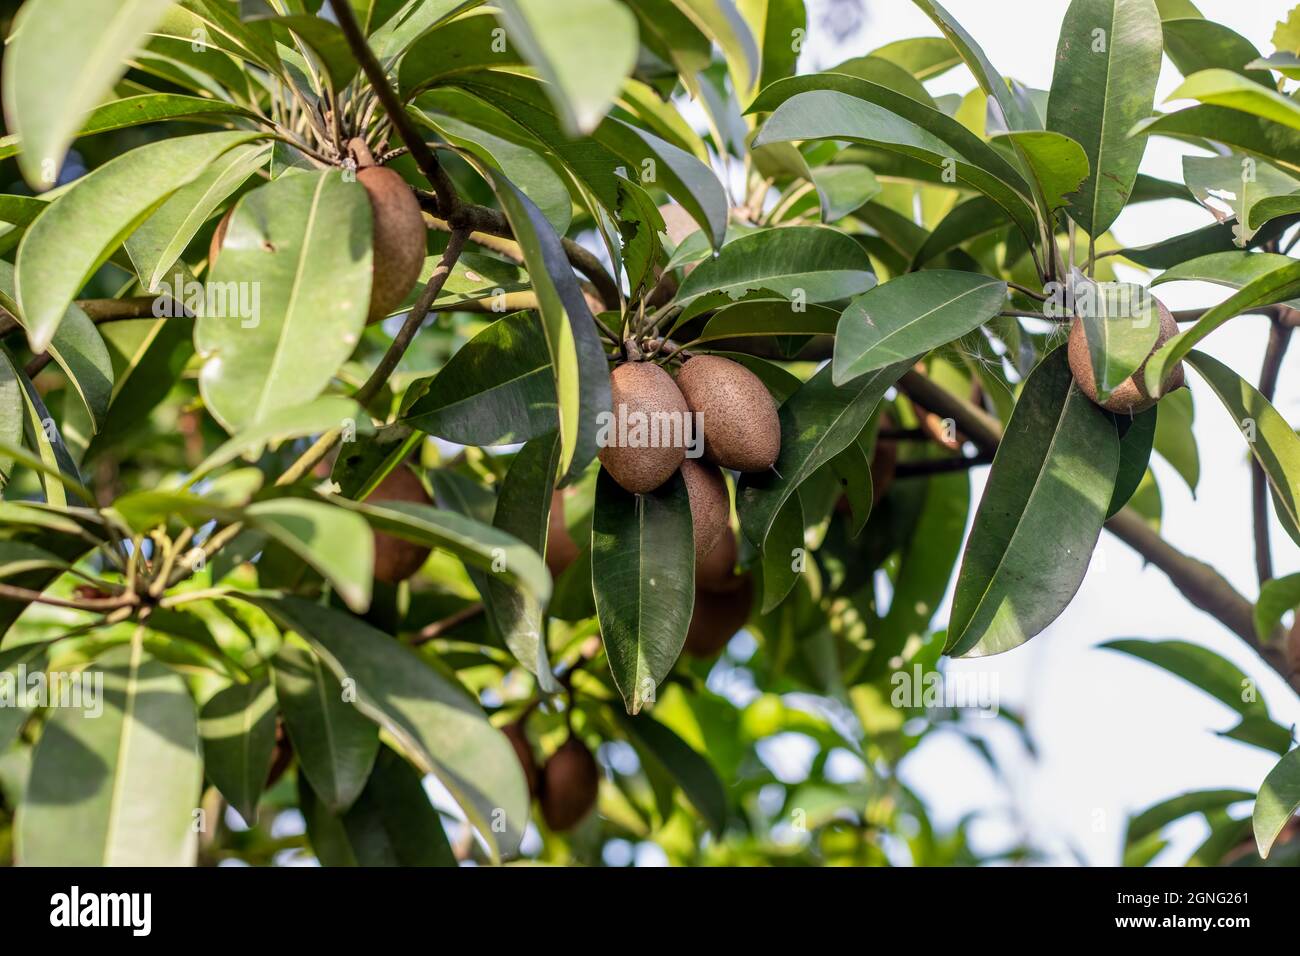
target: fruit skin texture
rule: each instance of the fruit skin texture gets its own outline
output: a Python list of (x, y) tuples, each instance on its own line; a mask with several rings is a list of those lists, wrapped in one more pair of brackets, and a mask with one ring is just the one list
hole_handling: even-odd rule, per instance
[[(656, 414), (670, 413), (671, 417), (660, 420), (665, 423), (675, 421), (674, 429), (684, 424), (688, 410), (686, 402), (671, 376), (658, 366), (648, 362), (633, 362), (617, 366), (611, 375), (611, 404), (615, 422), (625, 416), (628, 420), (628, 438), (633, 434), (633, 414), (642, 412), (646, 417), (645, 441), (649, 441), (649, 423)], [(608, 444), (601, 448), (598, 457), (602, 465), (622, 488), (633, 493), (647, 493), (661, 487), (685, 461), (685, 447), (621, 447)], [(611, 429), (611, 443), (620, 440), (616, 430)], [(620, 406), (626, 407), (620, 415)]]
[(687, 488), (692, 518), (695, 553), (697, 563), (717, 546), (725, 531), (729, 530), (730, 512), (730, 500), (723, 473), (714, 465), (687, 458), (683, 462), (680, 469)]
[(384, 318), (400, 305), (419, 278), (426, 252), (426, 229), (418, 200), (403, 178), (395, 171), (387, 167), (373, 166), (358, 169), (357, 180), (366, 190), (371, 203), (373, 216), (373, 254), (371, 299), (367, 322), (371, 324)]
[(746, 623), (753, 606), (753, 575), (747, 574), (732, 577), (724, 589), (712, 590), (697, 588), (693, 612), (683, 650), (692, 656), (701, 659), (709, 659), (716, 656)]
[(527, 737), (522, 721), (517, 721), (504, 727), (503, 732), (515, 750), (527, 783), (530, 796), (535, 799), (539, 791), (540, 776), (531, 745)]
[(772, 467), (780, 453), (781, 431), (776, 403), (759, 378), (742, 365), (717, 356), (701, 355), (689, 359), (678, 373), (676, 381), (691, 411), (701, 414), (704, 434), (704, 458), (725, 468), (745, 472), (762, 472)]
[[(1136, 414), (1147, 410), (1155, 405), (1158, 400), (1151, 397), (1145, 386), (1145, 360), (1135, 373), (1114, 389), (1104, 403), (1098, 402), (1090, 353), (1082, 320), (1076, 317), (1071, 328), (1068, 344), (1068, 360), (1075, 382), (1089, 400), (1116, 414)], [(1159, 315), (1160, 329), (1152, 354), (1178, 333), (1178, 327), (1175, 319), (1163, 304), (1154, 299)], [(1165, 393), (1184, 385), (1184, 371), (1181, 361), (1173, 369), (1163, 384)]]
[(543, 765), (539, 800), (543, 818), (550, 829), (557, 832), (565, 832), (571, 829), (594, 808), (598, 794), (599, 771), (592, 753), (578, 738), (571, 736)]
[(726, 589), (734, 579), (734, 569), (738, 555), (737, 539), (734, 531), (728, 526), (720, 537), (716, 545), (702, 557), (697, 557), (695, 569), (695, 583), (697, 590), (715, 591)]
[(565, 493), (557, 489), (552, 495), (548, 521), (545, 561), (553, 579), (558, 579), (579, 556), (580, 550), (567, 528), (564, 509)]
[[(376, 579), (391, 584), (397, 584), (413, 576), (426, 561), (431, 552), (430, 548), (380, 532), (374, 532), (374, 575)], [(382, 481), (366, 499), (368, 503), (399, 502), (411, 502), (421, 504), (433, 504), (418, 477), (406, 467), (398, 466)]]

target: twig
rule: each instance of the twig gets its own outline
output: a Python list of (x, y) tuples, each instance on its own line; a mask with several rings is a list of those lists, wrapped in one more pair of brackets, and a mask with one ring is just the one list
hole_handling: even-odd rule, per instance
[(924, 477), (967, 470), (992, 463), (992, 455), (979, 454), (971, 457), (956, 457), (907, 461), (898, 463), (895, 469), (895, 478), (900, 480), (909, 478)]
[[(1255, 560), (1258, 578), (1260, 585), (1273, 578), (1273, 566), (1271, 554), (1269, 527), (1269, 493), (1267, 477), (1259, 462), (1252, 456), (1251, 460), (1252, 480), (1252, 502)], [(1292, 329), (1275, 319), (1270, 322), (1268, 342), (1259, 380), (1259, 392), (1271, 403), (1274, 397), (1281, 365), (1291, 339)]]
[(423, 628), (412, 637), (409, 643), (413, 646), (418, 646), (436, 638), (459, 625), (483, 613), (485, 609), (483, 603), (477, 602), (467, 606), (447, 617), (431, 623)]
[(0, 584), (0, 598), (29, 603), (39, 603), (57, 607), (91, 611), (113, 610), (134, 605), (139, 603), (139, 596), (129, 591), (115, 597), (103, 598), (66, 599), (50, 596), (37, 591), (8, 584)]

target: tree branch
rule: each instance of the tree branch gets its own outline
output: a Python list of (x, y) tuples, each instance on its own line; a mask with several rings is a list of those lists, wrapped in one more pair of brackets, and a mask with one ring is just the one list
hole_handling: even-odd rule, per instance
[[(1274, 577), (1271, 553), (1269, 529), (1269, 493), (1267, 477), (1259, 462), (1251, 456), (1252, 502), (1255, 560), (1258, 579), (1261, 585)], [(1281, 365), (1290, 342), (1292, 328), (1281, 323), (1276, 317), (1270, 323), (1269, 336), (1259, 380), (1259, 391), (1271, 404), (1275, 394)]]

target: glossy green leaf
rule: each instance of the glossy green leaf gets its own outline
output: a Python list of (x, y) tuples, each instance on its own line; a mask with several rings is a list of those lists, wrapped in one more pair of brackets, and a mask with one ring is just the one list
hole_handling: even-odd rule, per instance
[(281, 646), (272, 664), (275, 692), (300, 769), (310, 782), (314, 792), (333, 813), (341, 813), (351, 806), (364, 788), (379, 749), (378, 729), (357, 707), (338, 679), (313, 652), (287, 642)]
[(286, 40), (296, 36), (308, 47), (335, 91), (341, 92), (358, 73), (359, 67), (343, 33), (337, 25), (324, 17), (300, 14), (291, 14), (286, 16), (278, 16), (270, 21), (276, 33)]
[(1222, 68), (1234, 71), (1257, 82), (1268, 82), (1268, 73), (1254, 65), (1259, 56), (1259, 50), (1248, 40), (1227, 26), (1198, 15), (1170, 17), (1166, 15), (1162, 23), (1165, 51), (1180, 73), (1186, 77), (1210, 68)]
[(30, 779), (16, 825), (18, 861), (28, 866), (180, 866), (193, 864), (196, 846), (193, 814), (199, 800), (202, 775), (195, 705), (181, 677), (145, 653), (139, 631), (129, 645), (109, 651), (96, 662), (94, 673), (103, 675), (102, 714), (86, 708), (64, 707), (53, 709), (34, 754)]
[[(562, 16), (558, 16), (548, 0), (501, 0), (500, 16), (516, 46), (550, 85), (551, 97), (571, 136), (590, 133), (603, 118), (636, 61), (638, 46), (636, 19), (628, 9), (613, 0), (571, 0)], [(587, 51), (586, 55), (574, 55), (579, 50)]]
[(885, 366), (922, 355), (946, 343), (960, 338), (996, 316), (1006, 302), (1007, 283), (981, 275), (945, 270), (932, 270), (901, 275), (853, 300), (840, 318), (834, 346), (833, 383), (838, 386)]
[(1300, 544), (1300, 480), (1300, 438), (1288, 422), (1261, 393), (1226, 365), (1201, 352), (1191, 351), (1185, 360), (1210, 386), (1229, 412), (1246, 439), (1251, 453), (1266, 475), (1284, 527), (1296, 542)]
[(488, 69), (508, 69), (523, 64), (522, 55), (510, 31), (501, 36), (502, 27), (491, 11), (475, 11), (468, 15), (443, 23), (428, 31), (413, 43), (402, 58), (398, 73), (399, 86), (405, 96), (412, 96), (425, 89), (445, 82), (452, 76)]
[(598, 478), (592, 528), (592, 584), (601, 633), (613, 678), (630, 715), (655, 701), (656, 688), (674, 666), (684, 643), (694, 602), (694, 554), (689, 503), (684, 482), (678, 473), (654, 493), (635, 495), (624, 491), (603, 468)]
[(1152, 286), (1175, 281), (1204, 281), (1235, 289), (1239, 289), (1272, 272), (1288, 265), (1294, 261), (1290, 257), (1275, 253), (1239, 250), (1213, 253), (1183, 261), (1165, 270), (1151, 281)]
[(280, 623), (308, 640), (340, 681), (350, 679), (357, 695), (356, 706), (385, 730), (420, 771), (435, 774), (452, 795), (496, 856), (516, 852), (528, 818), (529, 800), (527, 787), (512, 746), (487, 720), (474, 698), (456, 683), (400, 643), (354, 617), (293, 597), (250, 599)]
[(1300, 747), (1287, 753), (1269, 773), (1261, 785), (1253, 813), (1253, 829), (1261, 857), (1267, 858), (1275, 841), (1287, 823), (1300, 807)]
[(1111, 418), (1074, 387), (1064, 348), (1058, 348), (1038, 365), (1025, 384), (997, 452), (964, 554), (953, 601), (946, 651), (953, 656), (986, 656), (1007, 651), (1030, 639), (1054, 621), (1074, 597), (1087, 571), (1114, 489), (1119, 459), (1119, 441)]
[(1207, 139), (1222, 143), (1238, 151), (1266, 159), (1292, 171), (1300, 171), (1300, 131), (1242, 111), (1218, 105), (1201, 105), (1169, 113), (1160, 114), (1142, 121), (1131, 131), (1131, 135), (1166, 135), (1198, 144)]
[(1066, 135), (1082, 145), (1089, 165), (1087, 177), (1069, 204), (1070, 214), (1088, 234), (1098, 236), (1108, 230), (1130, 199), (1145, 147), (1144, 137), (1128, 138), (1133, 125), (1150, 115), (1161, 66), (1162, 40), (1160, 15), (1152, 0), (1074, 0), (1068, 9), (1061, 30), (1056, 57), (1056, 67), (1047, 113), (1047, 128)]
[(1147, 389), (1154, 396), (1161, 395), (1161, 386), (1176, 363), (1186, 358), (1196, 344), (1231, 318), (1261, 306), (1283, 301), (1300, 295), (1300, 263), (1292, 260), (1288, 264), (1272, 269), (1242, 286), (1240, 290), (1223, 302), (1206, 311), (1194, 324), (1164, 344), (1148, 361), (1145, 372)]
[(6, 705), (0, 709), (0, 752), (5, 751), (19, 733), (34, 708), (30, 706), (25, 694), (28, 676), (44, 671), (47, 665), (46, 644), (39, 643), (20, 646), (0, 651), (0, 681), (16, 692), (12, 697), (7, 693)]
[(997, 134), (993, 140), (1010, 142), (1023, 157), (1029, 174), (1035, 183), (1046, 204), (1046, 211), (1051, 212), (1069, 205), (1077, 192), (1088, 183), (1091, 162), (1083, 147), (1071, 137), (1052, 131), (1019, 131)]
[(762, 544), (760, 558), (762, 573), (762, 593), (759, 609), (762, 614), (770, 613), (788, 596), (797, 583), (800, 576), (799, 568), (805, 565), (806, 557), (799, 553), (806, 548), (805, 535), (805, 513), (799, 490), (787, 498), (776, 515)]
[(261, 681), (243, 684), (234, 684), (218, 692), (205, 703), (199, 716), (199, 731), (202, 742), (206, 775), (250, 826), (256, 825), (258, 803), (269, 773), (275, 741), (276, 711), (276, 695), (268, 681)]
[(172, 297), (183, 300), (186, 296), (183, 273), (171, 274), (187, 247), (218, 207), (260, 168), (266, 165), (271, 149), (267, 143), (248, 143), (236, 147), (219, 157), (197, 178), (171, 195), (126, 241), (125, 248), (145, 289), (155, 293), (163, 283)]
[(469, 445), (486, 446), (529, 440), (554, 430), (558, 421), (555, 381), (542, 324), (531, 311), (509, 314), (486, 327), (452, 355), (433, 378), (412, 388), (415, 398), (403, 413), (402, 420), (412, 426), (443, 439)]
[(1159, 407), (1153, 407), (1130, 418), (1116, 416), (1117, 423), (1120, 428), (1120, 456), (1115, 486), (1106, 514), (1107, 520), (1124, 508), (1137, 491), (1147, 472), (1157, 427)]
[(793, 226), (785, 228), (764, 230), (743, 236), (726, 245), (718, 256), (701, 264), (681, 283), (676, 300), (684, 309), (683, 315), (688, 316), (735, 301), (753, 293), (765, 293), (769, 297), (780, 296), (800, 303), (813, 304), (850, 298), (874, 286), (876, 279), (868, 256), (856, 242), (842, 232), (824, 227)]
[(1254, 609), (1255, 631), (1261, 642), (1268, 642), (1281, 623), (1284, 615), (1288, 612), (1300, 607), (1300, 572), (1264, 582), (1261, 586), (1259, 596)]
[(761, 52), (750, 29), (733, 4), (732, 0), (670, 0), (674, 5), (719, 46), (725, 57), (734, 87), (742, 97), (748, 95), (759, 81), (762, 68)]
[(1201, 71), (1190, 76), (1169, 96), (1167, 101), (1193, 99), (1207, 105), (1223, 107), (1243, 112), (1295, 129), (1300, 129), (1300, 106), (1292, 99), (1267, 86), (1252, 81), (1232, 71), (1215, 68)]
[(497, 196), (521, 246), (539, 304), (543, 329), (554, 376), (562, 451), (558, 465), (560, 477), (567, 480), (578, 475), (596, 456), (597, 417), (610, 406), (608, 367), (592, 314), (574, 277), (558, 236), (533, 202), (502, 176), (493, 176)]
[(191, 485), (202, 477), (241, 456), (251, 458), (259, 456), (265, 448), (277, 446), (284, 441), (322, 433), (334, 428), (346, 430), (349, 434), (349, 441), (356, 440), (356, 436), (373, 433), (374, 428), (369, 418), (353, 400), (337, 396), (326, 396), (299, 406), (291, 407), (275, 413), (261, 422), (238, 433), (218, 447), (193, 470), (188, 478)]
[[(517, 453), (501, 485), (493, 518), (493, 527), (522, 541), (538, 554), (544, 554), (547, 542), (548, 522), (559, 453), (558, 437), (555, 433), (529, 441)], [(546, 625), (544, 608), (533, 594), (505, 583), (497, 573), (476, 571), (471, 576), (483, 597), (489, 620), (517, 660), (538, 679), (539, 689), (544, 693), (558, 693), (561, 687), (552, 674), (545, 638)]]
[(1131, 818), (1126, 831), (1125, 842), (1130, 845), (1157, 832), (1170, 823), (1194, 813), (1203, 813), (1228, 807), (1234, 804), (1253, 799), (1253, 794), (1248, 791), (1223, 789), (1199, 791), (1180, 795), (1152, 806)]
[(113, 249), (175, 191), (198, 177), (217, 157), (257, 135), (238, 132), (219, 132), (157, 141), (123, 154), (74, 182), (29, 228), (17, 250), (15, 291), (28, 331), (28, 340), (34, 352), (45, 350), (72, 300)]
[(1083, 325), (1090, 356), (1095, 386), (1099, 400), (1104, 401), (1138, 369), (1151, 353), (1159, 336), (1160, 322), (1156, 302), (1143, 287), (1126, 283), (1109, 283), (1104, 286), (1089, 279), (1076, 269), (1071, 278), (1074, 297), (1074, 311)]
[(1121, 639), (1107, 642), (1099, 646), (1136, 657), (1170, 672), (1223, 703), (1244, 717), (1269, 715), (1263, 700), (1247, 690), (1250, 682), (1242, 671), (1221, 655), (1195, 644), (1177, 640), (1156, 641), (1133, 639)]
[(370, 604), (373, 557), (373, 537), (365, 520), (359, 515), (325, 502), (291, 498), (277, 498), (255, 503), (247, 508), (245, 513), (249, 526), (266, 533), (302, 561), (316, 570), (332, 583), (347, 606), (358, 613), (364, 612)]
[(1194, 496), (1199, 482), (1200, 470), (1199, 450), (1193, 432), (1194, 408), (1190, 389), (1180, 389), (1164, 397), (1159, 404), (1160, 409), (1154, 441), (1154, 450), (1170, 463), (1187, 484)]
[(1274, 200), (1273, 209), (1278, 209), (1276, 200), (1283, 199), (1293, 204), (1292, 194), (1300, 190), (1300, 179), (1290, 176), (1268, 164), (1261, 164), (1251, 158), (1238, 156), (1216, 157), (1188, 157), (1183, 158), (1184, 180), (1199, 202), (1207, 208), (1221, 221), (1232, 217), (1236, 218), (1235, 230), (1239, 243), (1243, 245), (1255, 236), (1256, 229), (1272, 215), (1257, 219), (1258, 207), (1263, 201)]
[(647, 714), (631, 717), (618, 712), (617, 717), (620, 726), (642, 755), (651, 759), (678, 784), (686, 797), (701, 815), (715, 834), (721, 834), (727, 818), (727, 798), (724, 786), (709, 761), (694, 749), (672, 730)]
[[(24, 4), (11, 29), (3, 65), (3, 102), (7, 125), (24, 143), (18, 162), (25, 178), (34, 188), (45, 189), (56, 183), (67, 150), (80, 128), (85, 113), (100, 104), (127, 69), (123, 57), (139, 44), (169, 4), (168, 0), (33, 0)], [(75, 82), (70, 82), (69, 67), (75, 68)]]
[[(207, 408), (229, 432), (263, 421), (277, 411), (310, 401), (325, 389), (338, 367), (353, 351), (362, 331), (368, 309), (371, 272), (371, 209), (363, 187), (334, 172), (285, 176), (245, 195), (229, 224), (221, 256), (206, 285), (214, 304), (195, 323), (195, 345), (203, 361), (198, 383)], [(224, 291), (224, 308), (214, 293)]]
[(833, 384), (831, 366), (825, 366), (781, 405), (779, 413), (782, 433), (780, 455), (771, 473), (744, 475), (737, 490), (737, 509), (745, 535), (757, 547), (762, 547), (782, 507), (807, 478), (842, 452), (859, 436), (885, 392), (910, 368), (913, 360), (909, 359), (859, 377), (847, 385), (838, 387)]
[(834, 335), (841, 314), (826, 306), (812, 305), (799, 310), (792, 303), (781, 300), (755, 300), (737, 303), (720, 309), (709, 318), (703, 330), (695, 339), (696, 343), (735, 338), (777, 335)]
[(885, 59), (905, 69), (919, 80), (926, 80), (942, 75), (963, 62), (961, 56), (947, 37), (917, 37), (892, 42), (872, 51), (871, 56)]
[(422, 504), (394, 501), (360, 503), (334, 497), (336, 505), (360, 513), (375, 530), (430, 547), (448, 551), (469, 565), (499, 574), (505, 581), (527, 589), (543, 603), (550, 595), (550, 576), (540, 556), (516, 537), (459, 514)]

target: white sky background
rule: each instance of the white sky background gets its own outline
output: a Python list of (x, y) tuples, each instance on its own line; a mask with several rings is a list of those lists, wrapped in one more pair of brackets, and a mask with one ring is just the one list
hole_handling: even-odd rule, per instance
[[(1095, 645), (1117, 637), (1181, 638), (1218, 651), (1256, 679), (1275, 719), (1284, 724), (1300, 722), (1300, 701), (1237, 637), (1188, 603), (1156, 568), (1144, 569), (1141, 559), (1123, 543), (1103, 532), (1101, 551), (1074, 602), (1054, 625), (1018, 650), (982, 661), (952, 663), (949, 671), (995, 671), (1003, 703), (1025, 715), (1040, 752), (1038, 763), (1029, 762), (1002, 722), (972, 722), (992, 729), (990, 739), (1010, 778), (999, 782), (973, 751), (954, 736), (938, 737), (904, 762), (903, 777), (926, 797), (938, 824), (948, 828), (977, 807), (992, 811), (973, 832), (980, 849), (997, 850), (1017, 831), (1024, 832), (1056, 862), (1119, 863), (1126, 816), (1167, 797), (1190, 790), (1233, 787), (1254, 791), (1277, 759), (1263, 750), (1214, 736), (1236, 723), (1232, 711), (1162, 670)], [(1212, 564), (1252, 601), (1256, 595), (1246, 446), (1226, 410), (1191, 371), (1202, 472), (1196, 499), (1164, 460), (1153, 460), (1164, 503), (1164, 536), (1179, 549)], [(945, 0), (945, 6), (977, 40), (998, 70), (1037, 89), (1050, 87), (1059, 30), (1069, 0)], [(867, 18), (859, 32), (837, 48), (819, 18), (830, 0), (809, 0), (809, 35), (800, 64), (803, 71), (823, 69), (897, 39), (939, 33), (910, 0), (866, 0)], [(1125, 246), (1149, 243), (1213, 222), (1208, 210), (1172, 199), (1127, 209), (1112, 231)], [(1207, 18), (1229, 25), (1269, 55), (1274, 26), (1293, 4), (1285, 0), (1195, 0)], [(1200, 346), (1254, 382), (1263, 357), (1268, 323), (1262, 316), (1235, 318)], [(1181, 182), (1181, 156), (1200, 152), (1172, 139), (1151, 139), (1141, 171)], [(1171, 283), (1159, 295), (1171, 309), (1207, 307), (1226, 298), (1230, 291), (1204, 283)], [(1290, 422), (1300, 422), (1300, 343), (1286, 356), (1275, 405)], [(1208, 833), (1200, 817), (1169, 828), (1173, 843), (1155, 862), (1180, 864)], [(1273, 536), (1276, 575), (1300, 571), (1300, 554), (1274, 521)], [(926, 85), (934, 94), (965, 93), (976, 84), (961, 67)], [(1166, 58), (1157, 98), (1161, 103), (1182, 79)], [(982, 489), (987, 468), (974, 475), (976, 494)]]

